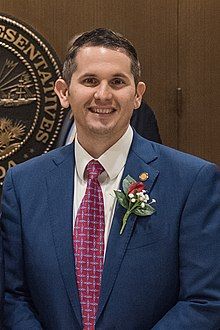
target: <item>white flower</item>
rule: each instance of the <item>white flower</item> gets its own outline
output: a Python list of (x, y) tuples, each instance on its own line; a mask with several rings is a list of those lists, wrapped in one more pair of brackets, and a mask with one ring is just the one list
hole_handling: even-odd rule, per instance
[(134, 199), (133, 197), (131, 200), (132, 203), (135, 203), (136, 201), (135, 197)]
[(148, 194), (145, 194), (145, 201), (146, 203), (149, 199), (149, 198)]
[(155, 203), (157, 201), (154, 199), (152, 199), (151, 203)]
[(143, 208), (145, 207), (145, 203), (143, 201), (141, 204), (142, 209)]
[(143, 202), (145, 199), (142, 195), (141, 197), (140, 195), (139, 200)]
[(127, 196), (130, 198), (133, 198), (134, 196), (135, 195), (131, 193)]

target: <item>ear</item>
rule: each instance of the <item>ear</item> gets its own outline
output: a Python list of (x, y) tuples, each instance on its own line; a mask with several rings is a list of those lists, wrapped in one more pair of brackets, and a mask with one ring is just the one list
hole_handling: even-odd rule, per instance
[(62, 107), (67, 108), (69, 107), (69, 103), (68, 96), (69, 96), (68, 87), (66, 83), (63, 79), (59, 78), (55, 83), (55, 85), (54, 90), (57, 95), (59, 98), (60, 102), (62, 106)]
[(136, 109), (140, 107), (142, 99), (142, 97), (146, 89), (146, 86), (144, 82), (139, 82), (137, 85), (136, 89), (136, 93), (134, 103), (134, 108)]

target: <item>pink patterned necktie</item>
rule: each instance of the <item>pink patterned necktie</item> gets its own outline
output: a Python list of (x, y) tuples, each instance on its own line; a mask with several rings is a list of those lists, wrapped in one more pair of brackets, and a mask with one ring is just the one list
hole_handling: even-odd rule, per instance
[(104, 216), (104, 205), (102, 192), (98, 177), (104, 170), (102, 166), (98, 161), (93, 160), (88, 163), (86, 168), (87, 178), (87, 188), (77, 213), (73, 237), (76, 275), (83, 321), (83, 329), (95, 330), (95, 323), (96, 315), (99, 299), (102, 271), (103, 267), (104, 245), (104, 231), (105, 227)]

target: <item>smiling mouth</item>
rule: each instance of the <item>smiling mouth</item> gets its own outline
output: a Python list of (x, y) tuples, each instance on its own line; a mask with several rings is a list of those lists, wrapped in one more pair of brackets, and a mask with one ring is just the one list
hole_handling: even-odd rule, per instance
[(101, 108), (89, 107), (88, 110), (93, 113), (100, 114), (108, 114), (112, 113), (116, 111), (114, 108)]

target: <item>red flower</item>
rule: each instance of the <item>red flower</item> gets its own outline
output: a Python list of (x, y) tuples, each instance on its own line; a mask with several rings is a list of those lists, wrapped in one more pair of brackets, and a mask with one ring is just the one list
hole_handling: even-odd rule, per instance
[(128, 189), (128, 195), (132, 193), (132, 194), (136, 194), (138, 192), (142, 192), (140, 191), (144, 190), (144, 184), (141, 182), (135, 182), (131, 184)]

